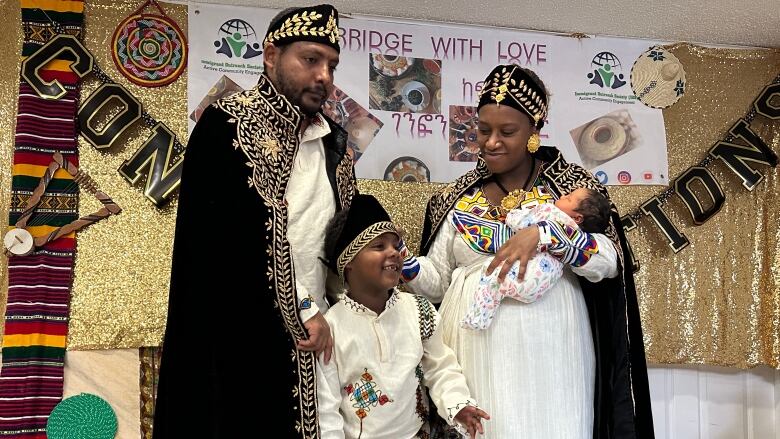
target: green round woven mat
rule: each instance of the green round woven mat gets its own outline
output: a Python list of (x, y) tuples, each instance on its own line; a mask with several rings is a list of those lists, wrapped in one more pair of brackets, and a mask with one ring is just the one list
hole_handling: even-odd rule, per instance
[(52, 439), (113, 439), (117, 431), (117, 418), (111, 406), (104, 400), (96, 395), (83, 393), (63, 400), (55, 407), (49, 417), (47, 424), (47, 438)]

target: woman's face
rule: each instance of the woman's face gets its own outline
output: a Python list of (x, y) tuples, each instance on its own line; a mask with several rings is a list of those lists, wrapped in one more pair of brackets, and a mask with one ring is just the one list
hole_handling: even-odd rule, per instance
[(520, 111), (505, 105), (487, 104), (480, 108), (478, 121), (477, 140), (483, 158), (489, 170), (494, 174), (502, 174), (512, 171), (525, 161), (530, 159), (530, 154), (527, 149), (528, 139), (535, 130), (531, 123), (530, 118)]

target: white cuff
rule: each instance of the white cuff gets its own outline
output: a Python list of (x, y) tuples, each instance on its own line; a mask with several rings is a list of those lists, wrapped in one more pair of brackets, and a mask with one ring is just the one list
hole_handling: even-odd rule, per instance
[(552, 243), (551, 232), (550, 228), (546, 225), (538, 225), (537, 228), (539, 232), (539, 242), (537, 246), (537, 251), (541, 252), (545, 251), (547, 247)]
[(458, 403), (455, 406), (447, 408), (448, 417), (447, 421), (451, 426), (456, 426), (460, 424), (454, 419), (460, 411), (464, 408), (468, 406), (472, 406), (478, 408), (479, 407), (475, 400), (469, 397), (466, 401)]
[(313, 299), (310, 299), (310, 304), (309, 308), (300, 310), (300, 317), (302, 322), (306, 322), (315, 315), (320, 312), (318, 305), (314, 301)]

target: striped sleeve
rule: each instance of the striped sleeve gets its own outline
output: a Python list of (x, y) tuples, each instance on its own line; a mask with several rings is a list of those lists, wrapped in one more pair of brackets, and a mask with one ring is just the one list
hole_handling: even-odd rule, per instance
[(537, 224), (540, 235), (540, 251), (545, 251), (558, 259), (563, 263), (568, 264), (574, 267), (579, 267), (587, 263), (593, 255), (598, 254), (599, 250), (598, 244), (593, 235), (582, 231), (579, 228), (561, 224), (555, 221), (542, 221)]

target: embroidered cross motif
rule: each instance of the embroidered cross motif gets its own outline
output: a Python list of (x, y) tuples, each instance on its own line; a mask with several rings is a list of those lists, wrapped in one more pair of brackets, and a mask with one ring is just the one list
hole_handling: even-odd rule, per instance
[(363, 374), (362, 374), (358, 383), (348, 385), (344, 387), (345, 392), (349, 395), (350, 400), (356, 409), (356, 415), (361, 419), (365, 418), (372, 407), (385, 404), (393, 401), (378, 388), (377, 383), (373, 380), (373, 376), (365, 369)]

